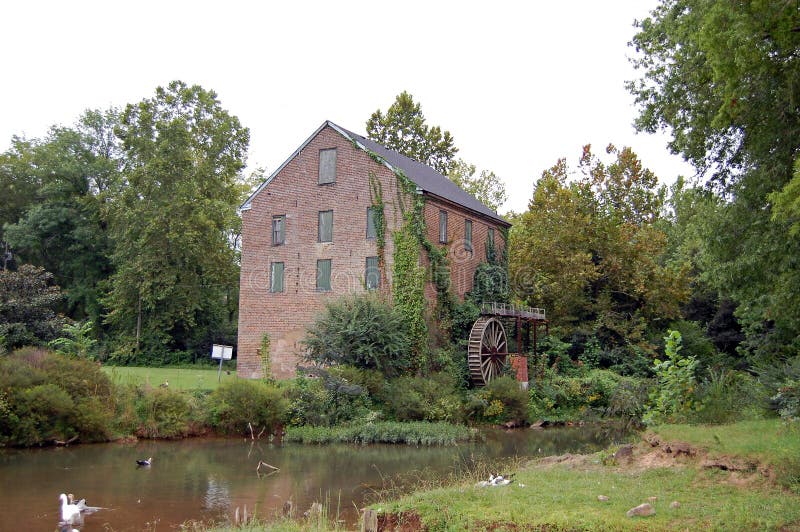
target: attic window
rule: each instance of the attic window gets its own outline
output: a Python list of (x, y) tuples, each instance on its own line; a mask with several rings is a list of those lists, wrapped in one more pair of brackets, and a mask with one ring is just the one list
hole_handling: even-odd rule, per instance
[(330, 149), (324, 149), (319, 151), (319, 168), (318, 185), (335, 183), (336, 179), (336, 171), (337, 151), (335, 147)]

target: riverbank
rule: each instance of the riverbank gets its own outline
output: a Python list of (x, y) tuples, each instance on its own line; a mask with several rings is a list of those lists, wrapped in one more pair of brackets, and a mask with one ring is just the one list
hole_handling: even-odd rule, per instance
[[(679, 529), (744, 530), (798, 530), (800, 525), (800, 433), (797, 426), (786, 425), (776, 419), (721, 426), (665, 426), (646, 433), (642, 442), (590, 455), (564, 455), (531, 461), (516, 471), (513, 482), (505, 486), (478, 487), (479, 478), (469, 478), (449, 487), (414, 493), (401, 499), (373, 505), (381, 530), (509, 530), (537, 529), (554, 530), (673, 530)], [(642, 504), (649, 504), (655, 513), (646, 517), (628, 517), (627, 511)]]

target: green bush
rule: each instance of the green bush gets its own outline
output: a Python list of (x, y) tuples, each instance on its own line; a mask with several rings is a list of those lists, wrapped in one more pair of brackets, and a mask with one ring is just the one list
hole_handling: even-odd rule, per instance
[(137, 402), (136, 409), (138, 421), (137, 436), (148, 438), (166, 438), (181, 437), (189, 434), (189, 418), (191, 410), (191, 406), (186, 395), (179, 391), (166, 388), (157, 388), (148, 392), (142, 391), (140, 398)]
[(697, 390), (697, 409), (688, 415), (688, 422), (721, 424), (744, 420), (763, 418), (766, 409), (768, 395), (765, 388), (752, 377), (746, 373), (723, 369), (717, 370), (712, 369)]
[[(296, 378), (286, 392), (290, 405), (286, 414), (290, 425), (332, 426), (368, 416), (372, 404), (365, 388), (336, 373), (340, 369), (334, 368), (330, 371), (314, 368), (303, 370), (309, 375)], [(367, 380), (373, 380), (366, 374), (361, 375)], [(346, 375), (352, 370), (343, 370)]]
[(648, 398), (648, 381), (639, 378), (621, 376), (609, 370), (594, 369), (581, 376), (566, 377), (547, 370), (541, 380), (532, 382), (530, 389), (529, 419), (546, 419), (552, 421), (563, 421), (595, 418), (600, 416), (619, 417), (638, 420), (641, 416)]
[(448, 373), (442, 372), (423, 377), (408, 376), (400, 377), (387, 384), (383, 399), (391, 416), (400, 421), (442, 421), (457, 422), (463, 418), (462, 405), (458, 391), (456, 378)]
[(411, 366), (412, 344), (407, 324), (402, 315), (396, 311), (377, 295), (368, 294), (330, 301), (309, 328), (303, 341), (307, 349), (307, 359), (321, 365), (334, 365), (343, 364), (365, 369), (375, 369), (389, 377), (401, 374)]
[(56, 440), (65, 441), (77, 436), (81, 441), (102, 441), (108, 439), (113, 432), (113, 396), (111, 383), (95, 364), (84, 360), (72, 360), (62, 355), (38, 348), (22, 348), (0, 359), (0, 391), (3, 397), (3, 405), (0, 411), (0, 442), (5, 445), (20, 445), (25, 446), (51, 444)]
[(642, 420), (647, 424), (670, 422), (671, 423), (686, 421), (692, 416), (692, 412), (697, 410), (696, 397), (696, 381), (695, 370), (698, 363), (695, 357), (681, 357), (681, 334), (677, 331), (669, 331), (668, 336), (664, 338), (666, 359), (662, 361), (655, 359), (654, 368), (657, 378), (657, 385), (652, 391), (649, 404)]
[(472, 432), (467, 427), (445, 423), (413, 422), (378, 422), (346, 426), (328, 427), (288, 427), (284, 441), (311, 444), (344, 443), (356, 443), (365, 444), (382, 443), (416, 445), (452, 445), (460, 441), (468, 441), (472, 436)]
[(254, 432), (259, 432), (262, 428), (271, 433), (282, 423), (287, 411), (287, 403), (280, 390), (274, 386), (260, 381), (254, 381), (242, 379), (236, 379), (221, 386), (209, 394), (205, 402), (207, 414), (207, 421), (210, 426), (221, 433), (247, 435), (251, 425)]

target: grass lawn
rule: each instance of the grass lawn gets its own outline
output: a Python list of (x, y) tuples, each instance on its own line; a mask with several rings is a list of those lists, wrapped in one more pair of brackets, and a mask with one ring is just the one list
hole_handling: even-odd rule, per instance
[[(103, 366), (103, 369), (113, 381), (123, 384), (146, 385), (156, 387), (165, 382), (169, 382), (169, 387), (174, 389), (187, 390), (201, 389), (212, 390), (218, 388), (218, 368), (204, 369), (162, 368), (115, 366)], [(236, 378), (235, 370), (231, 369), (228, 375), (223, 364), (221, 382), (229, 381)]]
[[(604, 466), (602, 462), (603, 453), (557, 463), (533, 462), (517, 470), (514, 483), (501, 487), (476, 487), (474, 478), (464, 480), (457, 485), (415, 493), (401, 499), (371, 506), (399, 519), (418, 520), (430, 530), (793, 530), (800, 530), (800, 495), (773, 479), (767, 479), (760, 471), (734, 472), (701, 467), (701, 458), (676, 459), (643, 442), (635, 450), (636, 459), (626, 464)], [(777, 456), (794, 449), (797, 433), (785, 435), (786, 427), (778, 420), (713, 427), (660, 427), (656, 430), (663, 441), (675, 441), (672, 436), (686, 436), (682, 440), (698, 446), (709, 457), (717, 455), (704, 445), (723, 443), (719, 456), (761, 458), (771, 464)], [(648, 517), (626, 517), (627, 510), (648, 501), (655, 509), (655, 515)], [(680, 502), (679, 508), (669, 506), (674, 501)], [(598, 500), (599, 495), (607, 496), (605, 503)]]

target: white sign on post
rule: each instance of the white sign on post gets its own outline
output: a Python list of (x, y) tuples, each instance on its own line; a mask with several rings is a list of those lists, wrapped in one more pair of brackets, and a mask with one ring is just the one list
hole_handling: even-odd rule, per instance
[(221, 372), (222, 364), (223, 360), (228, 360), (232, 359), (232, 353), (233, 347), (231, 346), (216, 344), (212, 344), (212, 351), (211, 355), (212, 359), (219, 359), (218, 382), (220, 381), (221, 377)]
[(213, 344), (212, 349), (212, 359), (230, 360), (232, 357), (232, 353), (233, 347), (225, 345)]

